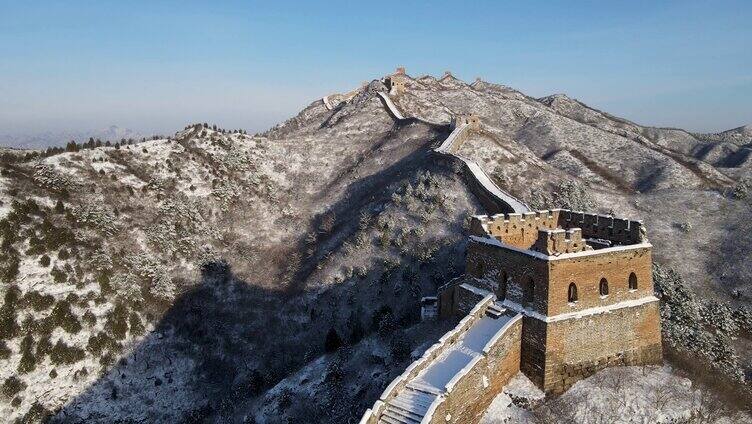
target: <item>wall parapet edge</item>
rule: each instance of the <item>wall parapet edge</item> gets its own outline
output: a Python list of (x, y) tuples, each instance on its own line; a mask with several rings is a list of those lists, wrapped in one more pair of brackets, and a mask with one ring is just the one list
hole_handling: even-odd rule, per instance
[(438, 342), (428, 348), (420, 358), (409, 365), (404, 372), (393, 380), (382, 393), (378, 401), (375, 403), (373, 408), (368, 410), (363, 416), (360, 422), (366, 422), (370, 410), (370, 417), (378, 418), (384, 408), (384, 404), (397, 395), (399, 391), (403, 390), (407, 384), (407, 382), (416, 376), (423, 370), (446, 349), (458, 341), (461, 335), (469, 329), (475, 322), (483, 317), (486, 309), (495, 299), (495, 294), (488, 294), (473, 308), (469, 314), (458, 323), (455, 327), (440, 338)]

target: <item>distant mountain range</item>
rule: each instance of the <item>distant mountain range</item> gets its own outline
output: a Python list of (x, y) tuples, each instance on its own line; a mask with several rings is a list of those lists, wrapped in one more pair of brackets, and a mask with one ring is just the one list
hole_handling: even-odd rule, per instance
[(63, 146), (68, 142), (72, 140), (79, 142), (85, 142), (91, 137), (97, 139), (115, 141), (128, 138), (139, 139), (146, 136), (142, 134), (127, 128), (122, 128), (114, 125), (108, 127), (100, 130), (84, 131), (78, 131), (44, 132), (29, 134), (0, 134), (0, 146), (7, 147), (29, 149), (43, 149), (48, 147)]
[[(305, 422), (328, 423), (357, 422), (391, 382), (456, 322), (420, 320), (420, 300), (465, 271), (468, 215), (488, 213), (459, 162), (434, 152), (449, 136), (451, 118), (474, 113), (483, 125), (455, 147), (457, 155), (473, 161), (502, 189), (537, 209), (564, 207), (643, 220), (657, 265), (678, 270), (662, 291), (665, 344), (698, 364), (696, 369), (721, 381), (710, 361), (737, 375), (752, 375), (752, 323), (752, 277), (752, 135), (749, 126), (713, 134), (694, 134), (680, 129), (645, 127), (596, 109), (563, 94), (534, 98), (509, 87), (478, 80), (472, 84), (447, 76), (404, 77), (404, 91), (391, 94), (385, 78), (373, 80), (353, 92), (316, 99), (295, 116), (262, 134), (250, 135), (199, 124), (135, 146), (104, 146), (38, 157), (0, 151), (0, 410), (1, 422), (34, 422), (51, 413), (51, 422)], [(141, 139), (144, 135), (114, 126), (102, 131), (3, 138), (0, 145), (23, 147), (65, 146), (68, 141)], [(396, 119), (389, 102), (407, 119)]]

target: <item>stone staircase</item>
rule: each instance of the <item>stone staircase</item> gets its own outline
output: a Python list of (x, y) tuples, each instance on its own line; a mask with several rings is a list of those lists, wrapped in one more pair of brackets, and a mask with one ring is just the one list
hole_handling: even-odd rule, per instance
[(491, 317), (489, 318), (497, 319), (503, 316), (507, 311), (507, 309), (503, 307), (496, 302), (494, 302), (487, 308), (485, 312), (486, 316)]
[[(483, 289), (475, 288), (478, 294), (486, 294), (454, 328), (443, 336), (439, 341), (424, 352), (423, 356), (412, 364), (386, 388), (372, 409), (368, 409), (360, 420), (360, 424), (419, 424), (423, 422), (438, 422), (434, 415), (440, 413), (442, 422), (448, 416), (447, 409), (456, 407), (463, 411), (462, 405), (453, 405), (448, 399), (467, 401), (463, 396), (470, 385), (475, 384), (479, 373), (484, 374), (484, 382), (488, 378), (509, 378), (501, 370), (505, 369), (503, 364), (497, 363), (500, 357), (514, 361), (515, 356), (507, 356), (512, 352), (519, 356), (519, 341), (522, 315), (507, 310), (499, 303), (495, 303), (495, 295)], [(476, 387), (478, 395), (491, 386)], [(493, 361), (482, 361), (489, 355), (495, 355)], [(463, 422), (456, 419), (452, 423), (459, 424)], [(481, 402), (480, 397), (471, 402)]]
[(387, 405), (378, 422), (390, 424), (419, 424), (427, 412), (431, 404), (438, 395), (433, 388), (427, 387), (420, 387), (416, 385), (411, 385), (404, 389), (394, 398), (387, 402)]

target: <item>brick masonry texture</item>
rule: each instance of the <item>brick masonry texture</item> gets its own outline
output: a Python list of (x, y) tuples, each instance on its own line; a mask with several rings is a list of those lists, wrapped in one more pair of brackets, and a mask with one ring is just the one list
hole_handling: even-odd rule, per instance
[[(577, 381), (609, 366), (658, 364), (662, 361), (659, 303), (653, 295), (651, 247), (641, 222), (561, 210), (474, 217), (471, 223), (472, 236), (468, 246), (465, 277), (449, 283), (438, 292), (439, 314), (443, 319), (453, 315), (464, 316), (472, 309), (473, 319), (490, 307), (494, 297), (499, 300), (494, 307), (507, 307), (518, 317), (502, 336), (493, 342), (488, 352), (469, 365), (434, 403), (426, 418), (431, 423), (476, 423), (492, 400), (515, 373), (521, 371), (547, 394), (561, 394)], [(364, 415), (364, 422), (376, 422), (383, 405)]]
[(443, 401), (436, 409), (429, 423), (469, 423), (478, 422), (483, 413), (512, 377), (519, 371), (521, 346), (520, 337), (523, 322), (519, 320), (511, 325), (504, 334), (489, 350), (488, 354), (478, 361), (467, 374), (465, 374), (445, 396)]
[(660, 363), (662, 356), (659, 305), (657, 301), (638, 306), (619, 309), (606, 313), (548, 323), (546, 327), (544, 371), (542, 389), (548, 393), (561, 393), (577, 381), (609, 366), (622, 365), (643, 365)]
[[(477, 285), (491, 288), (500, 299), (517, 306), (526, 316), (523, 321), (520, 368), (535, 384), (548, 393), (561, 393), (578, 380), (608, 366), (654, 364), (662, 360), (659, 305), (653, 294), (651, 246), (648, 242), (642, 222), (557, 209), (549, 211), (474, 217), (470, 230), (481, 238), (469, 242), (466, 272), (477, 279)], [(588, 238), (605, 240), (608, 247), (595, 250), (590, 246), (583, 247)], [(561, 249), (551, 245), (551, 235), (570, 244)]]

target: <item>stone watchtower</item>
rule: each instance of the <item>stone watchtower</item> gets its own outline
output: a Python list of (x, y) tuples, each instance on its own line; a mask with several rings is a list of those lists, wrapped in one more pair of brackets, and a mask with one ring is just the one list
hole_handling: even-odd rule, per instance
[(395, 73), (385, 78), (384, 82), (389, 90), (389, 94), (394, 95), (400, 94), (405, 91), (407, 78), (406, 73), (404, 67), (397, 67)]
[[(475, 278), (473, 284), (496, 293), (499, 302), (503, 307), (523, 314), (520, 368), (534, 383), (548, 393), (561, 393), (578, 380), (610, 365), (639, 365), (660, 363), (662, 359), (659, 304), (653, 293), (651, 247), (641, 222), (559, 209), (529, 213), (473, 217), (471, 226), (472, 236), (468, 247), (467, 272)], [(452, 296), (440, 296), (441, 315), (454, 309)]]
[(468, 125), (470, 129), (475, 130), (480, 130), (481, 126), (481, 122), (479, 117), (474, 114), (461, 114), (452, 116), (450, 123), (450, 129), (453, 130), (457, 127), (463, 125)]

